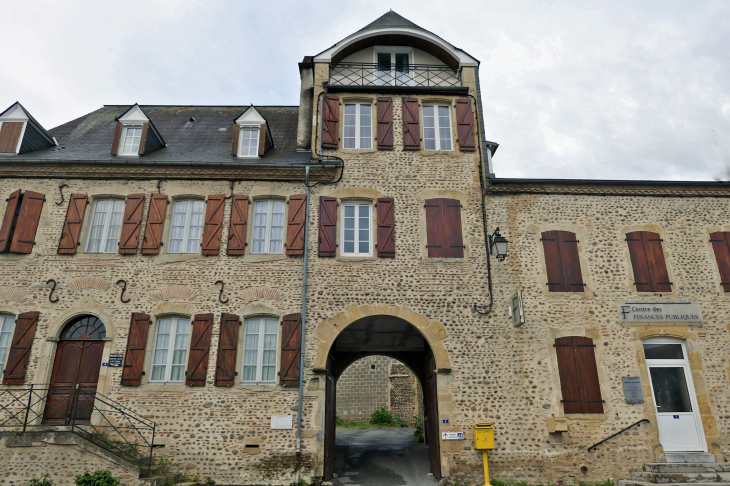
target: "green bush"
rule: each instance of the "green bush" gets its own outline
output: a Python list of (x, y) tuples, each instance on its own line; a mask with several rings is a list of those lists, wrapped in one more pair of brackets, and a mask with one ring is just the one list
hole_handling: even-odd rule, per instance
[(50, 486), (54, 485), (48, 474), (45, 474), (39, 478), (34, 478), (30, 480), (27, 484), (27, 486)]
[(86, 471), (82, 474), (75, 477), (74, 481), (77, 486), (118, 486), (119, 482), (108, 470), (97, 470), (92, 474)]
[(336, 426), (340, 426), (344, 425), (345, 422), (340, 417), (336, 412), (335, 417)]
[(419, 425), (417, 425), (414, 431), (414, 442), (419, 443), (423, 443), (424, 441), (424, 437), (422, 427)]
[(391, 416), (389, 412), (384, 408), (379, 409), (381, 410), (377, 410), (371, 414), (370, 421), (371, 424), (380, 425), (387, 425), (391, 423)]

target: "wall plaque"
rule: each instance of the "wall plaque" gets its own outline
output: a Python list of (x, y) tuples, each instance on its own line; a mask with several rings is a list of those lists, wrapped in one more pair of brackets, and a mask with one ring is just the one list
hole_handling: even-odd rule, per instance
[(702, 325), (702, 316), (699, 303), (689, 302), (618, 302), (619, 319), (622, 324), (627, 325), (661, 325), (667, 323), (678, 323)]
[(123, 354), (110, 354), (109, 357), (108, 362), (108, 366), (113, 367), (121, 367), (123, 364)]
[(464, 440), (464, 433), (462, 432), (443, 432), (442, 435), (442, 440)]
[(641, 383), (640, 376), (632, 377), (622, 377), (623, 391), (624, 391), (625, 399), (627, 403), (643, 403), (644, 401), (643, 391)]
[(293, 415), (275, 415), (271, 417), (271, 430), (291, 430), (293, 427)]

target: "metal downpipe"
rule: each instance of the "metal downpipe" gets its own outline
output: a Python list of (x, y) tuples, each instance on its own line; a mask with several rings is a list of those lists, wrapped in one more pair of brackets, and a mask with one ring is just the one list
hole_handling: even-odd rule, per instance
[(300, 472), (301, 460), (301, 446), (303, 394), (304, 359), (305, 349), (305, 328), (307, 293), (308, 246), (308, 223), (310, 194), (309, 175), (309, 167), (306, 167), (305, 180), (306, 189), (305, 206), (304, 237), (303, 287), (302, 294), (301, 324), (300, 362), (298, 400), (298, 412), (296, 442), (297, 472), (297, 481)]

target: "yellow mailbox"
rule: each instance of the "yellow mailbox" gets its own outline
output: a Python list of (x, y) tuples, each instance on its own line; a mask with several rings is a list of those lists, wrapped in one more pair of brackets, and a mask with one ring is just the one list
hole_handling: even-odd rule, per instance
[(494, 428), (492, 424), (488, 423), (483, 423), (474, 425), (474, 434), (475, 448), (480, 450), (487, 449), (494, 449), (495, 445), (494, 438)]

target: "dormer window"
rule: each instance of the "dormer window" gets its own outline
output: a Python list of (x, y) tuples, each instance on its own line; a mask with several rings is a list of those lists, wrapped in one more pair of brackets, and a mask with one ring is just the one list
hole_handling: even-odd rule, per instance
[(119, 155), (138, 155), (143, 126), (141, 125), (124, 125), (121, 139)]
[(239, 137), (240, 141), (240, 145), (238, 155), (240, 157), (258, 157), (260, 130), (259, 128), (245, 127), (241, 127), (241, 132)]
[(17, 102), (0, 114), (0, 155), (13, 155), (26, 153), (51, 147), (57, 144), (55, 141), (37, 121)]
[(111, 155), (128, 156), (142, 156), (167, 146), (152, 122), (146, 115), (139, 106), (135, 104), (116, 119), (116, 124), (111, 151)]
[(273, 147), (273, 143), (269, 128), (266, 121), (253, 106), (251, 106), (234, 120), (234, 128), (231, 154), (240, 158), (258, 158), (264, 156), (267, 150)]

